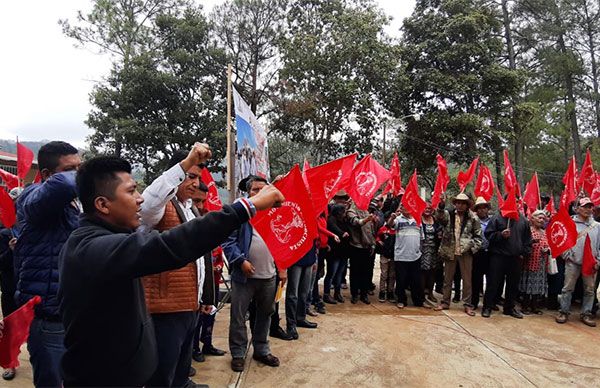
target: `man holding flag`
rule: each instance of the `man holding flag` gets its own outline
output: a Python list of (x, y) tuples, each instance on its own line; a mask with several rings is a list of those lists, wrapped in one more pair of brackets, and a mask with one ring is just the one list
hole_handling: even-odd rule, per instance
[(595, 327), (596, 323), (592, 318), (591, 314), (594, 298), (595, 281), (598, 265), (598, 255), (600, 251), (600, 224), (592, 218), (592, 211), (593, 205), (591, 201), (588, 197), (579, 199), (576, 214), (573, 218), (577, 229), (577, 242), (575, 246), (564, 253), (563, 256), (565, 260), (565, 280), (560, 299), (560, 306), (559, 314), (556, 319), (556, 323), (563, 323), (567, 322), (570, 311), (572, 294), (580, 274), (583, 282), (584, 292), (581, 310), (581, 321), (588, 326)]

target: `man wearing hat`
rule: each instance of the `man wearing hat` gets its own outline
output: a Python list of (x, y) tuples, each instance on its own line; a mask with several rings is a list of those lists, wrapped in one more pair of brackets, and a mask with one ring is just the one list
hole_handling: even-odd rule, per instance
[(482, 245), (480, 250), (474, 254), (472, 274), (472, 304), (474, 309), (478, 309), (480, 294), (483, 290), (483, 281), (484, 275), (487, 277), (489, 265), (489, 256), (488, 249), (489, 243), (484, 234), (487, 226), (491, 218), (489, 214), (491, 207), (490, 203), (486, 201), (483, 197), (478, 197), (475, 202), (473, 209), (480, 223), (482, 232)]
[(593, 219), (592, 214), (593, 204), (587, 196), (578, 200), (576, 214), (573, 218), (578, 232), (577, 243), (574, 247), (564, 253), (563, 257), (565, 260), (565, 279), (563, 288), (561, 293), (559, 314), (556, 318), (556, 322), (561, 324), (567, 322), (570, 313), (571, 299), (577, 280), (581, 276), (583, 284), (584, 292), (580, 318), (583, 323), (594, 328), (597, 324), (592, 318), (596, 273), (589, 276), (585, 276), (581, 273), (583, 260), (584, 249), (586, 237), (589, 236), (593, 255), (597, 262), (596, 269), (599, 267), (598, 259), (600, 252), (600, 224)]
[(453, 200), (454, 209), (445, 210), (443, 201), (438, 207), (437, 218), (444, 228), (439, 253), (444, 262), (444, 276), (443, 297), (441, 302), (434, 310), (439, 311), (449, 309), (453, 281), (457, 264), (459, 265), (463, 280), (462, 299), (465, 312), (470, 316), (475, 315), (471, 299), (472, 286), (471, 284), (472, 276), (473, 254), (479, 251), (482, 244), (482, 233), (479, 219), (469, 211), (471, 200), (466, 194), (460, 193)]

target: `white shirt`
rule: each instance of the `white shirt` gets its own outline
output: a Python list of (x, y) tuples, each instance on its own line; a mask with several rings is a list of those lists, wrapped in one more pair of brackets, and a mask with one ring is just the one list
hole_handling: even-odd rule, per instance
[[(144, 232), (152, 231), (162, 218), (163, 218), (166, 206), (176, 195), (178, 186), (185, 180), (186, 174), (179, 163), (162, 174), (147, 187), (142, 194), (144, 201), (141, 206), (141, 224), (138, 230)], [(204, 260), (202, 257), (196, 260), (198, 280), (198, 300), (201, 300), (205, 275), (205, 269)], [(192, 211), (193, 204), (191, 198), (183, 203), (176, 199), (182, 210), (187, 221), (191, 221), (196, 217)]]

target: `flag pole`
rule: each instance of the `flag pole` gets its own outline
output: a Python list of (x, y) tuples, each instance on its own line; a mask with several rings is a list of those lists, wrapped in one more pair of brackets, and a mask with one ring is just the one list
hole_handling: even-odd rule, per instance
[(535, 172), (536, 180), (537, 185), (538, 183), (537, 193), (538, 191), (538, 208), (539, 210), (543, 210), (542, 206), (541, 195), (539, 181), (539, 179), (537, 175), (537, 172)]
[(232, 134), (232, 114), (231, 110), (232, 98), (232, 65), (228, 63), (227, 72), (227, 189), (229, 192), (229, 197), (230, 203), (234, 202), (236, 193), (234, 181), (235, 174), (234, 173), (234, 165), (233, 145)]
[(19, 143), (18, 136), (16, 136), (16, 146), (17, 152), (16, 150), (17, 159), (16, 166), (17, 172), (16, 176), (17, 175), (18, 188), (21, 188), (21, 179), (19, 175)]

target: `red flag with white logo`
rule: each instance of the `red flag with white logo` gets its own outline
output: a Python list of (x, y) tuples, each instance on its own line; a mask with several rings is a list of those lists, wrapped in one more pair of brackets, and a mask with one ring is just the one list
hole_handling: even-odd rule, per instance
[(573, 156), (569, 164), (568, 168), (563, 177), (563, 183), (565, 184), (565, 188), (561, 196), (560, 207), (568, 207), (577, 197), (577, 169), (575, 159)]
[(438, 175), (440, 175), (440, 179), (442, 191), (442, 193), (446, 192), (447, 187), (450, 182), (450, 177), (448, 173), (448, 169), (447, 164), (445, 160), (441, 155), (437, 154), (436, 157), (437, 166), (438, 170)]
[(441, 196), (443, 192), (443, 177), (442, 179), (439, 173), (438, 173), (435, 184), (434, 189), (431, 200), (431, 205), (433, 209), (437, 208), (437, 207), (441, 201)]
[(208, 168), (203, 168), (201, 171), (201, 181), (208, 187), (208, 191), (205, 206), (206, 211), (220, 211), (223, 205), (219, 197), (218, 190), (215, 182), (211, 174), (208, 170)]
[(306, 172), (306, 179), (313, 203), (313, 206), (316, 214), (319, 214), (325, 210), (328, 203), (338, 191), (346, 187), (350, 178), (356, 158), (356, 154), (352, 154), (315, 167), (309, 168)]
[(526, 188), (523, 198), (523, 201), (527, 206), (530, 213), (536, 210), (540, 203), (540, 194), (538, 176), (537, 178), (537, 171), (532, 177)]
[(368, 154), (353, 169), (347, 189), (348, 194), (354, 201), (357, 207), (362, 210), (367, 210), (370, 202), (381, 185), (391, 178), (390, 172), (383, 167)]
[(546, 234), (551, 253), (553, 257), (557, 257), (577, 244), (577, 231), (575, 223), (568, 214), (566, 207), (560, 207), (558, 213), (551, 217), (546, 229)]
[(476, 197), (483, 197), (486, 201), (490, 201), (494, 194), (494, 190), (495, 186), (493, 178), (489, 169), (486, 165), (482, 164), (480, 166), (478, 178), (474, 189), (474, 193)]
[(308, 183), (306, 177), (306, 171), (311, 168), (310, 164), (306, 158), (304, 160), (302, 172), (302, 177), (304, 181), (306, 186), (308, 187)]
[(295, 165), (285, 177), (273, 184), (284, 194), (285, 200), (280, 207), (258, 212), (251, 222), (254, 227), (264, 240), (275, 261), (276, 265), (279, 270), (287, 269), (301, 258), (313, 247), (314, 239), (318, 237), (317, 219), (309, 193), (304, 184), (299, 166)]
[(404, 191), (402, 187), (401, 178), (401, 172), (400, 165), (398, 157), (397, 152), (395, 152), (390, 167), (389, 171), (391, 175), (391, 178), (385, 188), (383, 192), (384, 195), (390, 192), (395, 196), (401, 195)]
[(427, 203), (419, 196), (418, 192), (419, 190), (417, 180), (417, 174), (416, 170), (415, 170), (406, 188), (401, 202), (403, 206), (414, 218), (418, 225), (421, 225), (421, 217), (423, 212), (427, 206)]
[(504, 200), (497, 186), (496, 188), (496, 194), (498, 202), (498, 208), (501, 208), (503, 206), (504, 202)]
[(461, 171), (458, 173), (457, 180), (459, 187), (461, 192), (463, 192), (468, 184), (472, 181), (475, 175), (476, 169), (479, 161), (479, 157), (477, 157), (471, 164), (469, 168), (466, 172)]
[(20, 365), (18, 358), (22, 344), (26, 342), (29, 335), (29, 331), (34, 315), (34, 307), (41, 302), (41, 298), (35, 295), (32, 299), (11, 314), (4, 318), (4, 325), (3, 334), (0, 338), (0, 366), (5, 369), (10, 368), (16, 368)]
[(22, 179), (24, 179), (31, 167), (34, 157), (34, 153), (30, 149), (18, 142), (17, 138), (17, 176)]
[(597, 261), (593, 254), (593, 251), (591, 245), (591, 241), (588, 233), (585, 241), (583, 254), (582, 265), (582, 276), (591, 276), (597, 271), (596, 268)]
[(0, 168), (0, 177), (5, 184), (6, 186), (9, 190), (15, 187), (19, 187), (19, 180), (18, 176), (10, 173)]
[(586, 157), (580, 174), (578, 180), (578, 187), (582, 188), (589, 194), (587, 195), (591, 195), (596, 185), (596, 174), (594, 170), (589, 148), (586, 153)]
[(546, 204), (545, 210), (552, 215), (556, 214), (555, 204), (554, 201), (554, 197), (552, 193), (550, 196), (550, 200), (547, 205)]

